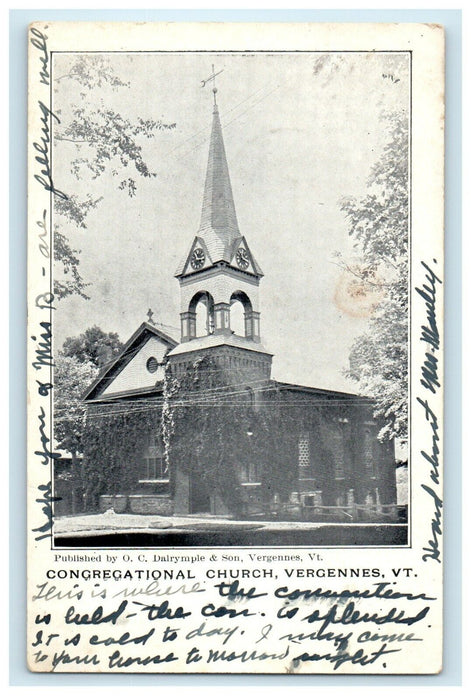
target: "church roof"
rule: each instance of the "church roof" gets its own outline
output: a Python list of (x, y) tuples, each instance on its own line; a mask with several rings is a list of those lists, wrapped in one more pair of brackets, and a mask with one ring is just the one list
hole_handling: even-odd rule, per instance
[[(230, 264), (233, 259), (236, 247), (242, 240), (238, 224), (227, 162), (217, 103), (214, 104), (212, 126), (200, 224), (197, 234), (198, 239), (203, 240), (212, 264), (222, 261)], [(177, 277), (183, 274), (188, 260), (188, 253), (181, 261), (175, 274)], [(256, 274), (263, 275), (262, 270), (251, 255)]]
[(374, 400), (368, 397), (353, 393), (329, 389), (324, 389), (303, 385), (299, 385), (275, 380), (271, 380), (274, 387), (282, 391), (295, 392), (302, 392), (310, 394), (315, 394), (321, 396), (326, 396), (332, 398), (344, 399), (353, 401), (357, 401), (360, 399), (364, 402), (369, 404), (374, 403)]
[[(140, 350), (150, 338), (156, 338), (165, 346), (170, 350), (176, 347), (177, 343), (174, 339), (148, 323), (143, 322), (125, 344), (119, 355), (103, 368), (95, 380), (87, 389), (81, 398), (85, 401), (96, 399), (111, 383), (125, 367), (129, 365)], [(143, 387), (143, 389), (152, 390), (157, 382), (153, 381), (151, 386)], [(125, 393), (133, 393), (129, 391)]]
[(220, 334), (213, 334), (195, 338), (180, 344), (168, 352), (168, 356), (170, 357), (198, 350), (203, 350), (211, 347), (226, 346), (230, 346), (268, 355), (272, 355), (260, 343), (235, 334), (230, 335)]

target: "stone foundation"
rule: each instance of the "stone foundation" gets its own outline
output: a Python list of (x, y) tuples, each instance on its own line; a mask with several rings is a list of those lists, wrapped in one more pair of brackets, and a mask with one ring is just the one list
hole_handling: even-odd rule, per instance
[(122, 513), (126, 512), (128, 499), (127, 495), (101, 495), (99, 500), (100, 512), (104, 513), (105, 512), (110, 509), (113, 509), (115, 513)]
[(165, 495), (154, 495), (145, 494), (141, 495), (129, 495), (129, 509), (131, 513), (140, 514), (164, 515), (168, 516), (173, 515), (174, 509), (174, 501)]

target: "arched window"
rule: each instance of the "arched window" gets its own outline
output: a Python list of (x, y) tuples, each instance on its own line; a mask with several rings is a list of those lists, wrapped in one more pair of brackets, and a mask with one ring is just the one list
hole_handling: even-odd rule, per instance
[(256, 405), (255, 397), (255, 393), (253, 389), (250, 387), (246, 387), (245, 390), (247, 397), (248, 405), (251, 409), (255, 409)]
[(214, 331), (214, 301), (212, 295), (204, 290), (194, 295), (189, 306), (189, 311), (195, 314), (196, 319), (195, 324), (196, 331), (195, 333), (196, 337), (199, 337), (212, 334)]

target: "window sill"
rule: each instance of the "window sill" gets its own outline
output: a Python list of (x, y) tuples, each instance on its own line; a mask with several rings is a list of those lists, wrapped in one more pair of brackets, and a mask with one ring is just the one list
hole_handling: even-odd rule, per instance
[(169, 483), (169, 479), (140, 479), (138, 483), (143, 484), (167, 484)]

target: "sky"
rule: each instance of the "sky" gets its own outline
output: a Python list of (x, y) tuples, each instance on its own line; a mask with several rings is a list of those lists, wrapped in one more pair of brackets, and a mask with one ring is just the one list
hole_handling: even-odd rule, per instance
[(77, 157), (86, 160), (94, 156), (89, 146), (56, 140), (53, 154), (54, 184), (63, 192), (103, 199), (88, 215), (86, 230), (57, 219), (58, 226), (80, 252), (80, 273), (88, 283), (89, 301), (74, 295), (58, 302), (55, 320), (55, 348), (59, 348), (66, 337), (76, 335), (95, 324), (125, 341), (145, 319), (149, 306), (163, 331), (179, 340), (179, 285), (173, 274), (198, 231), (212, 117), (212, 85), (201, 86), (215, 65), (219, 108), (239, 227), (265, 274), (260, 285), (261, 332), (263, 345), (274, 354), (272, 377), (278, 380), (329, 389), (357, 391), (358, 387), (344, 375), (352, 342), (366, 328), (371, 307), (354, 300), (349, 294), (350, 277), (336, 262), (335, 252), (339, 250), (349, 264), (358, 261), (339, 202), (345, 197), (363, 197), (371, 169), (389, 138), (384, 114), (409, 108), (409, 59), (406, 53), (188, 53), (125, 53), (103, 54), (116, 75), (130, 86), (114, 90), (105, 85), (86, 88), (67, 76), (77, 59), (77, 54), (55, 54), (53, 110), (62, 121), (56, 128), (60, 134), (70, 120), (74, 103), (88, 110), (110, 107), (132, 121), (151, 118), (177, 124), (175, 129), (160, 132), (152, 139), (139, 138), (145, 159), (156, 178), (137, 179), (137, 195), (131, 198), (117, 186), (122, 179), (135, 176), (132, 166), (123, 171), (114, 162), (96, 180), (85, 166), (80, 169), (78, 179), (70, 166)]

